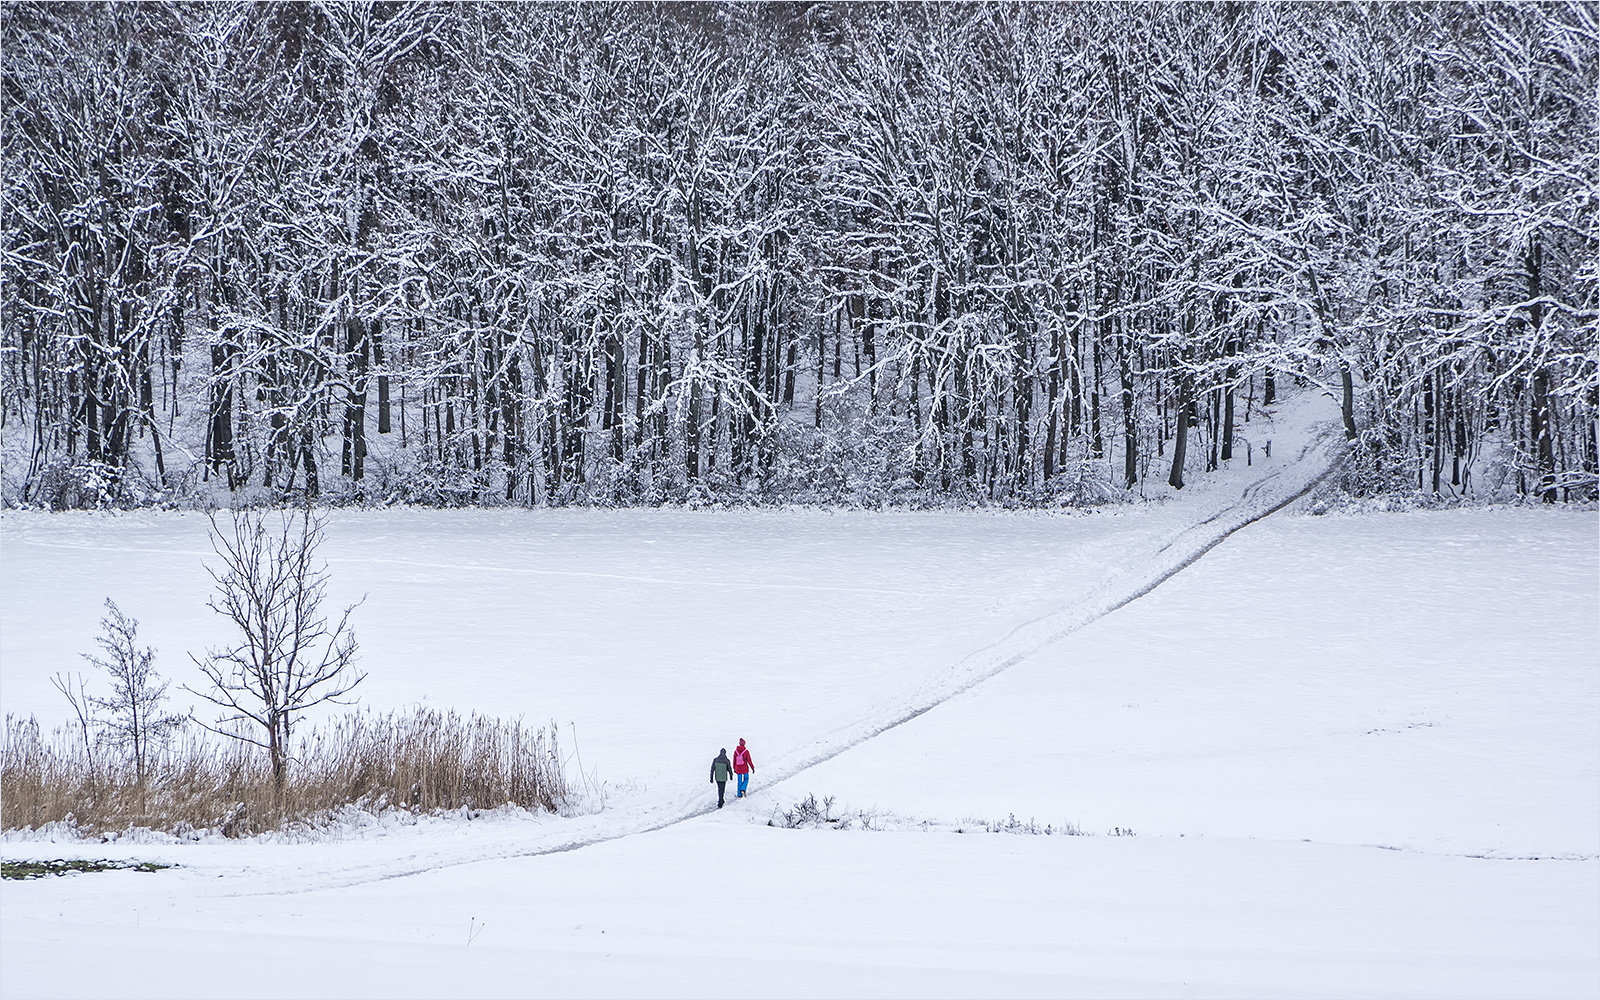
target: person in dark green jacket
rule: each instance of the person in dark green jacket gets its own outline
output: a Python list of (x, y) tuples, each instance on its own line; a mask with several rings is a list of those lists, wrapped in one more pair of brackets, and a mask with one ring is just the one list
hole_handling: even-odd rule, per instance
[(732, 773), (732, 764), (724, 747), (712, 762), (710, 776), (712, 782), (716, 784), (718, 793), (718, 809), (724, 806), (725, 786)]

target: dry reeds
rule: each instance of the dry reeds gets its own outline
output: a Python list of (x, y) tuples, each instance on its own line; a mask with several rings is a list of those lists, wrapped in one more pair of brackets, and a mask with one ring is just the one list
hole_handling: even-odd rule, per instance
[(306, 733), (298, 742), (283, 792), (276, 790), (266, 751), (252, 744), (189, 729), (149, 759), (145, 782), (138, 782), (133, 764), (105, 754), (66, 728), (45, 737), (36, 721), (7, 716), (0, 754), (0, 829), (30, 829), (61, 821), (88, 835), (140, 827), (182, 835), (203, 830), (243, 837), (297, 823), (317, 824), (347, 806), (374, 813), (393, 808), (418, 812), (513, 805), (532, 810), (556, 810), (569, 796), (554, 727), (540, 728), (484, 716), (418, 709), (405, 713), (352, 713)]

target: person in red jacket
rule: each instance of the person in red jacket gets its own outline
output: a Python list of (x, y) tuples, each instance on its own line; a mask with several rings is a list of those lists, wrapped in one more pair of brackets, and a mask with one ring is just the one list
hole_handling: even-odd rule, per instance
[(745, 744), (745, 740), (741, 738), (733, 756), (733, 770), (737, 777), (737, 788), (736, 797), (745, 797), (750, 777), (754, 770), (752, 758)]

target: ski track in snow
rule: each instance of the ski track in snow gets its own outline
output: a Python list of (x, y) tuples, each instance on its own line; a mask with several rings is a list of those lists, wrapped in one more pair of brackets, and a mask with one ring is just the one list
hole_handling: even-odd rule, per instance
[[(1241, 529), (1272, 514), (1304, 496), (1334, 470), (1343, 453), (1343, 440), (1335, 424), (1324, 422), (1311, 431), (1293, 461), (1250, 482), (1210, 514), (1171, 535), (1166, 542), (1073, 604), (1019, 625), (1003, 638), (971, 653), (903, 698), (879, 703), (854, 722), (821, 735), (763, 767), (763, 785), (774, 785), (912, 720), (1012, 666), (1046, 646), (1152, 592)], [(678, 796), (645, 794), (586, 815), (544, 819), (530, 829), (490, 822), (494, 840), (442, 845), (364, 863), (343, 858), (336, 866), (301, 870), (296, 883), (271, 889), (219, 886), (199, 892), (206, 897), (278, 896), (346, 887), (408, 877), (443, 868), (486, 861), (560, 853), (624, 837), (653, 832), (717, 811), (713, 792), (705, 791)]]

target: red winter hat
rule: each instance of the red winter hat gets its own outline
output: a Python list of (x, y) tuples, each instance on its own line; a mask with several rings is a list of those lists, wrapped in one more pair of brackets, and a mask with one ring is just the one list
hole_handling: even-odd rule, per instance
[(745, 741), (742, 737), (739, 741), (739, 744), (742, 748), (745, 744)]

